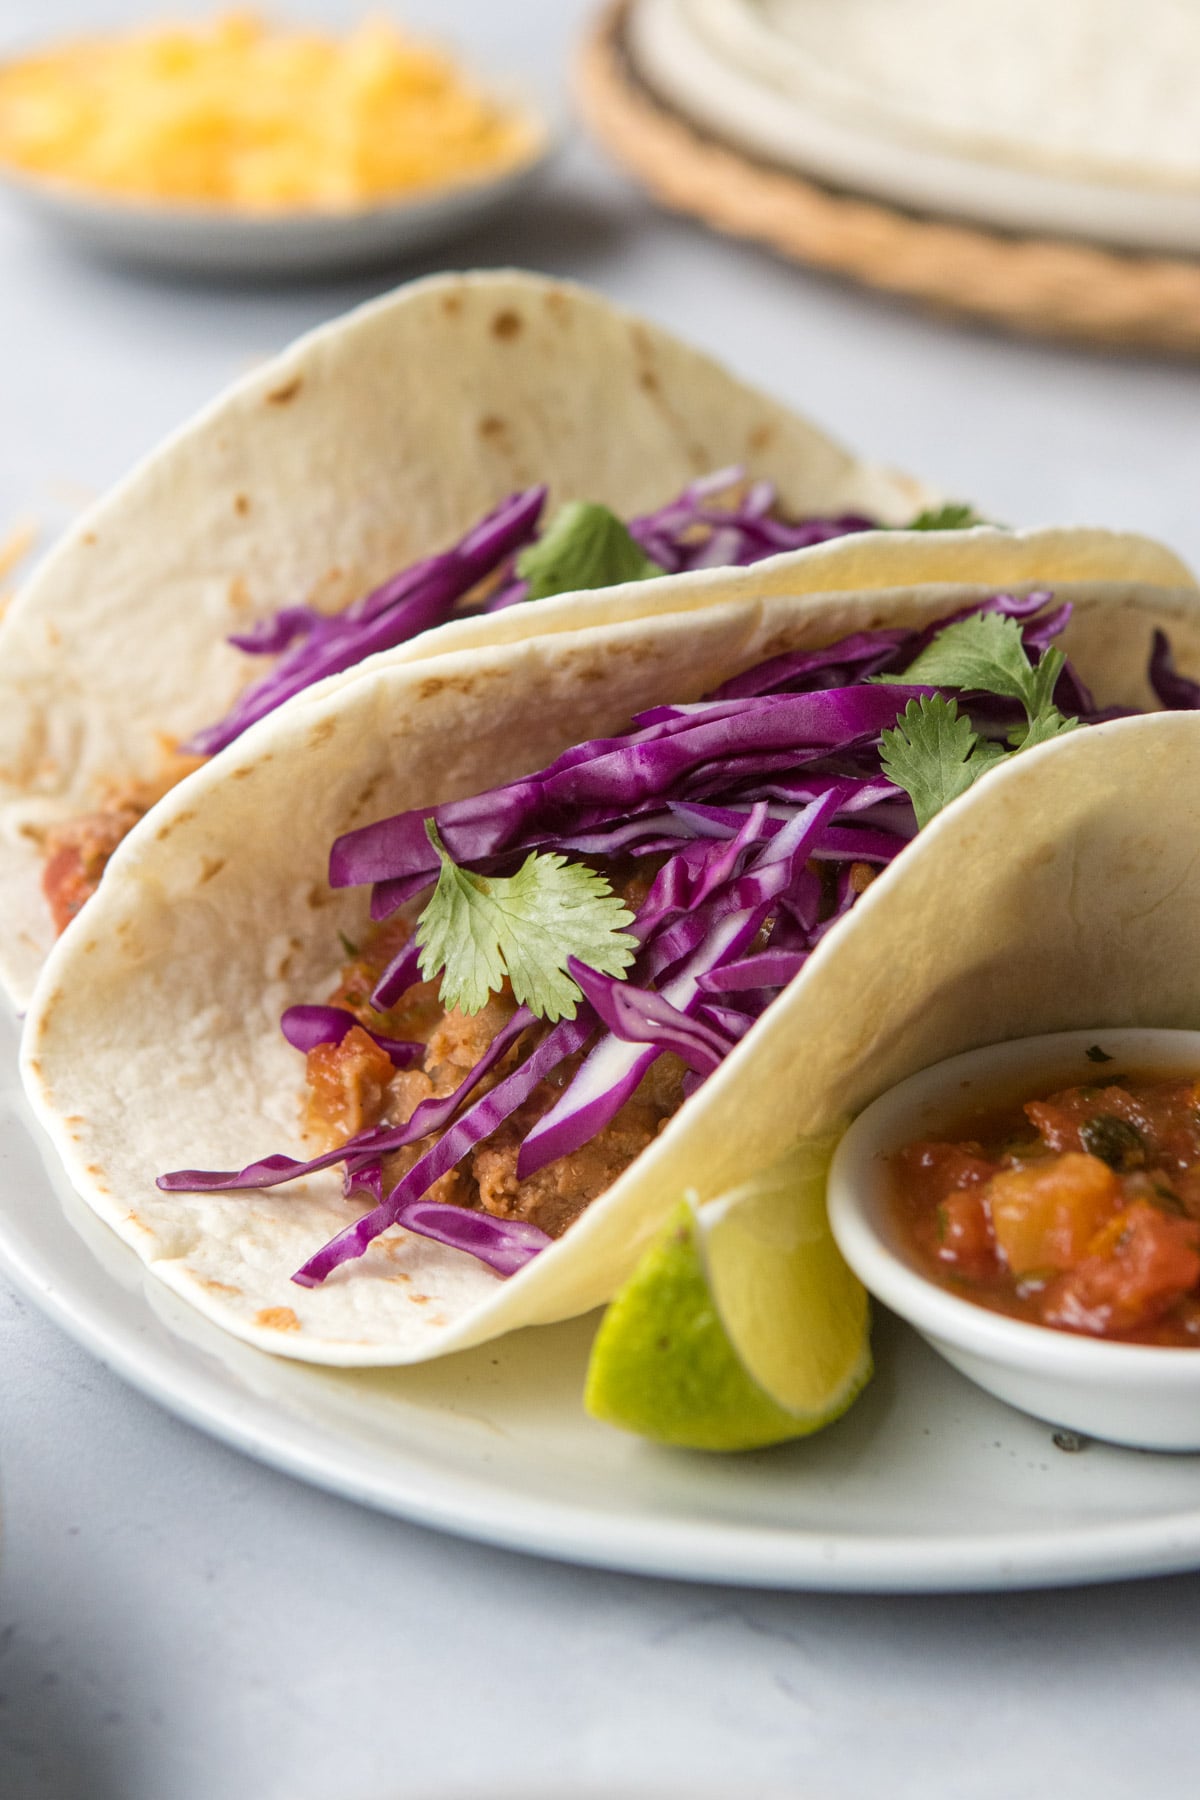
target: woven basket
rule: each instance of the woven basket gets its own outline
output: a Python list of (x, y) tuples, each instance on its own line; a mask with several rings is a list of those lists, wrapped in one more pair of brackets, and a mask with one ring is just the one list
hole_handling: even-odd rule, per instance
[(725, 232), (763, 242), (792, 258), (934, 307), (955, 309), (1013, 330), (1089, 342), (1200, 354), (1200, 263), (1167, 257), (1123, 254), (1065, 240), (1009, 235), (914, 214), (830, 189), (743, 153), (702, 130), (656, 96), (637, 73), (628, 54), (626, 24), (634, 0), (614, 0), (596, 18), (580, 50), (576, 68), (576, 94), (586, 122), (606, 148), (662, 202)]

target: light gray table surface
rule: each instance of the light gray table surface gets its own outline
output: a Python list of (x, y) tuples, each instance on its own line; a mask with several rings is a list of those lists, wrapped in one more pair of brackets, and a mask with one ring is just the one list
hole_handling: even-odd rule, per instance
[[(1186, 1792), (1193, 1751), (1200, 1577), (1034, 1595), (902, 1600), (732, 1592), (583, 1571), (477, 1547), (357, 1509), (254, 1464), (166, 1415), (97, 1365), (0, 1279), (0, 1797), (25, 1800), (379, 1800), (561, 1794), (997, 1800)], [(342, 282), (274, 288), (182, 285), (88, 262), (0, 207), (0, 528), (28, 516), (51, 532), (220, 386), (302, 330), (403, 277), (438, 266), (515, 263), (584, 279), (679, 330), (875, 456), (924, 474), (1009, 522), (1090, 521), (1151, 531), (1200, 564), (1200, 374), (1191, 366), (1018, 342), (904, 310), (659, 214), (576, 137), (544, 195), (523, 213), (415, 267)], [(478, 58), (558, 81), (587, 6), (578, 0), (413, 0), (408, 17), (476, 44)], [(136, 15), (130, 0), (7, 0), (0, 46), (70, 26)], [(306, 11), (348, 18), (333, 2)]]

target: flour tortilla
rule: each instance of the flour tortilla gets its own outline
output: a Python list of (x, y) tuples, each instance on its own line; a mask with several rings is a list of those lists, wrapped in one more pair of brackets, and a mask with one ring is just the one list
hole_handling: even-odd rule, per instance
[(1194, 194), (1200, 186), (1200, 143), (1194, 121), (1194, 87), (1200, 60), (1200, 14), (1189, 0), (989, 0), (734, 0), (685, 0), (686, 10), (719, 53), (777, 91), (888, 136), (990, 161), (1062, 175)]
[[(40, 888), (39, 830), (93, 809), (123, 782), (160, 778), (174, 743), (221, 716), (264, 665), (228, 646), (226, 636), (290, 603), (337, 611), (415, 559), (447, 546), (510, 491), (548, 481), (551, 507), (574, 497), (605, 502), (625, 517), (669, 500), (693, 477), (735, 463), (776, 483), (784, 507), (801, 516), (860, 510), (887, 523), (904, 523), (935, 496), (916, 481), (858, 462), (823, 433), (675, 338), (583, 289), (535, 276), (501, 272), (420, 280), (313, 333), (235, 386), (164, 444), (71, 530), (14, 600), (0, 633), (0, 979), (21, 1006), (54, 935)], [(558, 629), (562, 609), (508, 625), (509, 632)], [(617, 614), (645, 610), (646, 597), (614, 601)]]
[[(70, 532), (13, 603), (0, 633), (0, 981), (24, 1007), (54, 934), (42, 893), (39, 832), (92, 809), (123, 781), (156, 779), (172, 743), (220, 716), (262, 665), (227, 645), (226, 634), (297, 600), (338, 609), (397, 569), (453, 540), (508, 491), (547, 479), (551, 506), (577, 496), (606, 502), (624, 516), (667, 500), (696, 475), (733, 462), (776, 483), (784, 507), (799, 516), (858, 509), (889, 523), (904, 522), (937, 496), (913, 480), (858, 462), (819, 431), (668, 334), (578, 287), (513, 272), (439, 277), (415, 283), (314, 333), (230, 391), (153, 455)], [(1175, 586), (1193, 580), (1183, 563), (1147, 540), (1103, 532), (1007, 533), (983, 530), (960, 534), (871, 533), (772, 560), (747, 593), (840, 591), (926, 582), (1118, 579)], [(387, 655), (400, 661), (672, 609), (722, 602), (728, 577), (716, 571), (547, 601), (432, 632)]]
[[(948, 809), (877, 880), (780, 999), (619, 1181), (554, 1245), (506, 1283), (466, 1255), (393, 1230), (315, 1291), (296, 1287), (289, 1276), (352, 1216), (333, 1172), (261, 1194), (163, 1195), (153, 1178), (177, 1167), (236, 1167), (274, 1149), (302, 1155), (303, 1065), (278, 1032), (284, 1006), (328, 994), (340, 956), (337, 933), (364, 929), (367, 895), (326, 888), (327, 851), (338, 833), (403, 808), (440, 803), (531, 771), (580, 738), (622, 729), (631, 714), (656, 702), (694, 698), (764, 657), (888, 622), (924, 623), (987, 592), (967, 584), (807, 599), (775, 594), (375, 667), (311, 703), (282, 711), (169, 795), (120, 847), (98, 894), (50, 957), (26, 1026), (22, 1065), (29, 1094), (83, 1196), (166, 1284), (239, 1337), (285, 1356), (342, 1366), (411, 1363), (526, 1325), (582, 1313), (610, 1297), (685, 1188), (713, 1197), (928, 1061), (1002, 1036), (1087, 1025), (1200, 1024), (1200, 717), (1167, 713), (1083, 730), (1011, 760)], [(1152, 705), (1144, 674), (1152, 628), (1168, 629), (1182, 668), (1200, 671), (1200, 610), (1194, 592), (1086, 582), (1058, 588), (1077, 607), (1066, 644), (1104, 701)]]

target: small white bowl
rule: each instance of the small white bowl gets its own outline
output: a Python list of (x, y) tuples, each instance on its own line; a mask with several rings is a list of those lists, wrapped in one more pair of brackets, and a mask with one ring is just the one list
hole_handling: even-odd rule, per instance
[[(870, 1292), (914, 1327), (944, 1357), (970, 1379), (1009, 1404), (1054, 1424), (1120, 1444), (1155, 1450), (1200, 1451), (1200, 1351), (1098, 1340), (1009, 1318), (943, 1289), (921, 1272), (905, 1247), (894, 1211), (887, 1157), (906, 1143), (951, 1129), (968, 1114), (1121, 1071), (1160, 1075), (1200, 1074), (1200, 1030), (1100, 1028), (1011, 1041), (959, 1055), (906, 1080), (869, 1105), (845, 1134), (831, 1164), (828, 1195), (832, 1229), (841, 1252)], [(1096, 1045), (1115, 1060), (1101, 1065), (1086, 1055)]]
[(527, 155), (519, 164), (496, 173), (484, 172), (396, 198), (337, 209), (306, 207), (257, 212), (227, 206), (141, 201), (107, 194), (64, 181), (27, 175), (7, 165), (0, 170), (0, 185), (19, 206), (86, 249), (114, 259), (175, 274), (274, 280), (328, 275), (401, 261), (455, 236), (466, 235), (500, 211), (522, 199), (542, 177), (561, 139), (561, 130), (554, 110), (508, 87), (499, 92), (524, 112), (536, 129)]

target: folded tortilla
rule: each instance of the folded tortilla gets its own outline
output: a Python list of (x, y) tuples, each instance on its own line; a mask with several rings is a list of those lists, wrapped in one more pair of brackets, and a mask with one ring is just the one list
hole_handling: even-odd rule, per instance
[[(530, 275), (508, 272), (437, 277), (412, 284), (313, 333), (229, 391), (160, 448), (71, 530), (15, 600), (0, 630), (0, 979), (23, 1007), (54, 935), (41, 884), (44, 832), (94, 809), (127, 784), (161, 780), (176, 742), (219, 718), (263, 665), (228, 645), (227, 635), (294, 603), (338, 611), (414, 560), (447, 546), (512, 490), (548, 481), (551, 507), (573, 498), (602, 501), (624, 517), (665, 503), (695, 476), (734, 463), (775, 483), (783, 510), (798, 517), (857, 511), (895, 526), (938, 497), (912, 479), (859, 462), (818, 430), (675, 338), (582, 289)], [(959, 579), (988, 583), (1099, 578), (1178, 585), (1193, 577), (1171, 553), (1142, 539), (1082, 531), (1022, 538), (985, 529), (933, 544), (931, 534), (871, 533), (794, 554), (785, 587), (793, 593)], [(673, 606), (676, 578), (508, 610), (453, 627), (446, 647), (508, 641)], [(438, 631), (387, 654), (404, 660), (439, 653)], [(690, 584), (687, 605), (703, 606), (726, 593), (719, 579)]]
[[(945, 1055), (1000, 1038), (1068, 1027), (1200, 1023), (1196, 922), (1200, 914), (1200, 717), (1179, 712), (1124, 719), (1076, 732), (1010, 759), (936, 817), (822, 941), (797, 978), (626, 1172), (560, 1239), (507, 1281), (463, 1253), (393, 1229), (315, 1290), (295, 1285), (292, 1272), (358, 1213), (331, 1171), (273, 1190), (224, 1194), (160, 1193), (154, 1177), (179, 1167), (237, 1167), (275, 1149), (302, 1155), (303, 1060), (280, 1037), (279, 1014), (291, 1003), (324, 999), (342, 959), (337, 933), (364, 929), (367, 894), (326, 886), (328, 849), (341, 832), (400, 810), (443, 803), (529, 772), (581, 739), (622, 729), (632, 714), (656, 703), (694, 699), (763, 658), (885, 624), (924, 624), (987, 594), (969, 583), (808, 597), (776, 592), (776, 571), (763, 565), (725, 578), (726, 599), (683, 610), (376, 666), (270, 718), (172, 792), (118, 849), (100, 891), (51, 954), (26, 1025), (22, 1065), (29, 1094), (81, 1193), (163, 1282), (242, 1339), (291, 1357), (344, 1366), (414, 1362), (527, 1325), (579, 1314), (610, 1298), (685, 1189), (707, 1199), (773, 1161), (910, 1072)], [(1194, 591), (1083, 581), (1057, 585), (1076, 610), (1063, 644), (1102, 704), (1155, 705), (1144, 674), (1153, 628), (1166, 628), (1182, 668), (1200, 672), (1200, 609)]]
[(175, 743), (224, 715), (241, 689), (264, 672), (262, 663), (228, 646), (226, 635), (297, 602), (337, 612), (413, 561), (446, 547), (513, 490), (548, 481), (551, 507), (574, 497), (606, 503), (623, 516), (654, 509), (697, 476), (734, 463), (777, 484), (781, 505), (800, 516), (859, 510), (890, 524), (906, 522), (935, 496), (915, 481), (859, 462), (823, 433), (675, 338), (583, 289), (539, 277), (503, 272), (419, 280), (312, 333), (233, 387), (164, 444), (72, 528), (14, 601), (0, 631), (0, 980), (23, 1005), (54, 934), (40, 888), (39, 831), (93, 809), (126, 782), (159, 780)]

